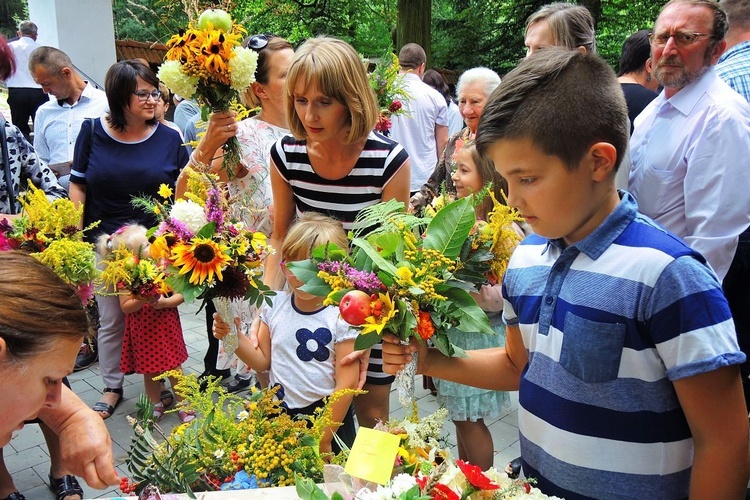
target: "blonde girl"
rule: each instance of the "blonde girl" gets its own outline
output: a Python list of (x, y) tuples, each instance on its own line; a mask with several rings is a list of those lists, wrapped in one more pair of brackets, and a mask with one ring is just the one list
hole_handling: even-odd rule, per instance
[[(153, 379), (168, 370), (179, 370), (188, 357), (177, 307), (183, 302), (182, 294), (159, 295), (152, 299), (138, 297), (131, 293), (124, 293), (119, 296), (120, 307), (125, 315), (125, 327), (120, 364), (120, 370), (125, 374), (139, 373), (144, 375), (144, 384), (145, 392), (155, 406), (153, 417), (157, 421), (163, 417), (166, 407), (162, 400), (162, 382)], [(121, 228), (111, 235), (100, 235), (96, 245), (97, 251), (103, 260), (118, 248), (123, 247), (130, 251), (135, 258), (148, 258), (149, 245), (145, 227), (138, 225), (129, 225)], [(183, 424), (195, 418), (193, 411), (183, 408), (178, 411), (178, 417)], [(177, 381), (170, 377), (173, 388)], [(178, 402), (181, 398), (177, 395)]]
[[(270, 387), (280, 386), (277, 392), (291, 415), (312, 415), (323, 403), (323, 399), (337, 390), (356, 388), (359, 376), (359, 366), (355, 364), (343, 365), (342, 359), (352, 353), (357, 332), (341, 318), (337, 308), (323, 305), (323, 298), (300, 290), (302, 283), (286, 268), (286, 262), (308, 259), (312, 249), (330, 242), (341, 248), (347, 248), (347, 239), (341, 223), (318, 213), (305, 213), (289, 230), (281, 249), (281, 267), (290, 288), (287, 293), (282, 292), (273, 297), (271, 306), (262, 305), (257, 349), (245, 335), (239, 335), (239, 347), (235, 352), (240, 359), (258, 372), (270, 369)], [(356, 433), (351, 405), (353, 397), (349, 395), (334, 402), (333, 421), (342, 423), (341, 427), (328, 427), (320, 445), (320, 452), (339, 451), (333, 439), (333, 432), (348, 446), (352, 445)], [(224, 338), (230, 327), (215, 313), (213, 332), (218, 339)]]

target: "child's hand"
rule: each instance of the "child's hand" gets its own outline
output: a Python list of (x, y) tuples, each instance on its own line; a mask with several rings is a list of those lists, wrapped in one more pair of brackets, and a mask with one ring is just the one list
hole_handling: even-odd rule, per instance
[(169, 307), (168, 303), (166, 302), (167, 300), (164, 296), (160, 295), (159, 294), (156, 298), (152, 299), (151, 305), (153, 309), (157, 310), (167, 308)]
[[(228, 323), (224, 322), (220, 315), (214, 312), (213, 317), (214, 320), (212, 330), (214, 337), (221, 340), (227, 336), (230, 332), (230, 327)], [(234, 320), (237, 331), (240, 331), (240, 318), (235, 316)]]

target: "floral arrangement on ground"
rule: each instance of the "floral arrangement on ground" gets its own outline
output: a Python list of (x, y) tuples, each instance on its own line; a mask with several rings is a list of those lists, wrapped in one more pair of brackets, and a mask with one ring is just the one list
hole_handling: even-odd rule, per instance
[(392, 478), (385, 486), (363, 482), (346, 474), (340, 466), (326, 466), (325, 475), (328, 494), (311, 480), (300, 478), (296, 482), (298, 495), (304, 500), (313, 500), (353, 498), (359, 500), (418, 500), (422, 499), (459, 500), (534, 498), (550, 498), (534, 487), (534, 481), (527, 479), (510, 479), (508, 475), (493, 468), (483, 472), (479, 467), (453, 458), (444, 438), (440, 436), (448, 410), (442, 409), (420, 420), (416, 417), (416, 408), (408, 418), (377, 425), (376, 429), (399, 436), (400, 444), (394, 463)]
[(332, 395), (314, 417), (293, 419), (285, 412), (273, 389), (253, 390), (248, 400), (226, 392), (218, 379), (211, 379), (204, 390), (194, 375), (184, 375), (179, 372), (167, 372), (160, 377), (175, 377), (179, 380), (174, 389), (185, 399), (174, 411), (189, 405), (198, 418), (176, 427), (168, 435), (153, 420), (153, 404), (143, 395), (137, 404), (137, 417), (129, 419), (134, 430), (130, 452), (126, 461), (131, 477), (120, 482), (124, 493), (140, 493), (148, 487), (162, 492), (186, 493), (194, 499), (194, 492), (249, 489), (293, 485), (296, 476), (322, 482), (325, 459), (337, 464), (346, 457), (321, 456), (319, 444), (326, 427), (332, 424), (332, 405), (338, 398), (352, 391), (341, 391)]

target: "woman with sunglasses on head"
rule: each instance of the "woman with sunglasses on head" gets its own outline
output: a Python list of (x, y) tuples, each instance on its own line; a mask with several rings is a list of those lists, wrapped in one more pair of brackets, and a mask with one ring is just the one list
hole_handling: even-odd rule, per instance
[[(347, 230), (351, 229), (356, 216), (362, 208), (393, 199), (407, 204), (409, 198), (410, 166), (407, 153), (399, 144), (373, 131), (379, 116), (379, 109), (364, 66), (357, 52), (346, 42), (333, 38), (320, 37), (307, 40), (296, 52), (290, 67), (284, 91), (287, 121), (294, 136), (286, 136), (275, 143), (271, 152), (271, 177), (274, 207), (273, 232), (269, 243), (278, 249), (296, 216), (307, 211), (319, 212), (339, 219)], [(378, 347), (374, 346), (365, 388), (369, 392), (354, 399), (359, 424), (368, 427), (388, 418), (390, 385), (393, 379), (382, 372)], [(280, 255), (269, 256), (264, 281), (278, 290)]]
[[(228, 193), (233, 199), (232, 206), (237, 208), (237, 214), (248, 227), (271, 236), (272, 197), (269, 170), (271, 145), (279, 138), (289, 134), (284, 108), (283, 90), (286, 77), (294, 52), (292, 45), (285, 39), (269, 33), (252, 35), (243, 41), (243, 46), (256, 51), (258, 58), (254, 82), (240, 98), (246, 108), (259, 110), (253, 117), (237, 123), (235, 113), (230, 111), (215, 113), (210, 116), (206, 133), (194, 151), (189, 167), (195, 169), (196, 159), (203, 163), (211, 163), (211, 170), (226, 182)], [(221, 352), (219, 342), (212, 334), (213, 306), (209, 303), (206, 308), (209, 348), (204, 359), (205, 369), (204, 374), (223, 377), (228, 375), (225, 368), (235, 361)], [(213, 157), (221, 155), (221, 147), (228, 138), (236, 135), (241, 147), (241, 160), (230, 179), (223, 167), (220, 157), (213, 161)], [(225, 388), (231, 393), (247, 388), (250, 384), (251, 372), (240, 362), (236, 376), (225, 383)], [(185, 168), (178, 182), (177, 197), (183, 194), (189, 169)], [(246, 311), (241, 317), (250, 319), (255, 315)], [(267, 381), (261, 377), (261, 383)]]
[[(132, 205), (132, 196), (157, 196), (161, 184), (174, 185), (180, 170), (188, 162), (188, 154), (177, 131), (158, 123), (155, 117), (156, 104), (160, 97), (156, 75), (146, 65), (134, 60), (125, 60), (112, 65), (105, 76), (105, 90), (109, 106), (109, 113), (100, 119), (84, 121), (76, 143), (71, 173), (70, 199), (84, 205), (83, 228), (96, 221), (101, 221), (98, 226), (86, 233), (87, 241), (94, 243), (100, 234), (111, 234), (121, 227), (130, 224), (140, 224), (149, 228), (157, 223), (153, 216)], [(125, 321), (118, 296), (104, 293), (96, 296), (100, 314), (100, 327), (98, 333), (99, 362), (105, 388), (101, 400), (92, 407), (105, 419), (110, 417), (123, 398), (123, 373), (119, 370)]]

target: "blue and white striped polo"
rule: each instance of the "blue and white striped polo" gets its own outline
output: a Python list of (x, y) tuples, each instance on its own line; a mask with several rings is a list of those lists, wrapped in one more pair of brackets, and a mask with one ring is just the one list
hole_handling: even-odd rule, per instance
[(620, 203), (596, 230), (580, 242), (565, 248), (562, 241), (530, 236), (515, 250), (503, 282), (505, 322), (519, 327), (530, 359), (522, 376), (519, 392), (519, 425), (524, 474), (537, 479), (543, 492), (567, 498), (687, 498), (694, 442), (671, 381), (743, 362), (746, 357), (739, 350), (729, 309), (717, 279), (700, 255), (637, 211), (635, 200), (625, 192)]

